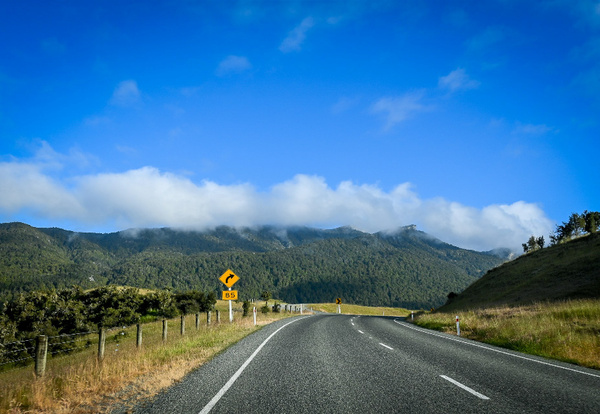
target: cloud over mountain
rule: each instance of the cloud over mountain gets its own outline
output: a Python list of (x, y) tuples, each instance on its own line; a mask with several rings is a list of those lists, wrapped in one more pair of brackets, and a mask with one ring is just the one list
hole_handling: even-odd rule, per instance
[(53, 178), (45, 163), (9, 161), (0, 163), (0, 184), (6, 196), (0, 198), (0, 213), (4, 220), (16, 217), (23, 211), (35, 212), (37, 217), (70, 220), (81, 226), (113, 226), (115, 231), (130, 227), (158, 227), (162, 226), (203, 229), (220, 225), (249, 226), (266, 224), (285, 225), (308, 225), (320, 227), (351, 226), (362, 231), (375, 232), (414, 223), (436, 237), (459, 246), (479, 250), (501, 247), (510, 247), (516, 250), (532, 234), (546, 236), (553, 226), (539, 206), (521, 201), (505, 205), (493, 205), (477, 208), (441, 198), (423, 199), (413, 189), (410, 183), (401, 183), (388, 192), (374, 184), (360, 184), (344, 181), (334, 186), (329, 185), (323, 177), (299, 174), (264, 191), (259, 190), (249, 183), (226, 185), (207, 180), (197, 183), (184, 176), (159, 170), (150, 166), (121, 172), (82, 175), (61, 180)]

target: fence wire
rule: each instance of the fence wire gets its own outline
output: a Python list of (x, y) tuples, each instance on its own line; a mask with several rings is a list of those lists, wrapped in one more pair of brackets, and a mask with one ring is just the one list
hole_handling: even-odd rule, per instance
[[(18, 364), (25, 365), (35, 360), (36, 344), (36, 339), (32, 338), (0, 344), (0, 368), (10, 364)], [(53, 355), (69, 353), (88, 348), (93, 344), (92, 339), (88, 336), (99, 333), (97, 331), (82, 332), (69, 334), (63, 334), (52, 336), (48, 336), (48, 354)]]

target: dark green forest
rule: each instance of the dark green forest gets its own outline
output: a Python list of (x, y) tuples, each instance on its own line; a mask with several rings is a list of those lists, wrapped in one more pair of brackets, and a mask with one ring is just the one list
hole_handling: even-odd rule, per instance
[(109, 234), (80, 233), (54, 228), (35, 228), (22, 223), (0, 224), (0, 300), (5, 302), (16, 297), (16, 293), (37, 290), (71, 288), (74, 284), (85, 289), (116, 285), (153, 289), (170, 289), (174, 292), (193, 290), (219, 293), (223, 286), (217, 278), (230, 267), (241, 279), (235, 286), (242, 300), (258, 298), (264, 290), (272, 292), (274, 297), (290, 303), (330, 302), (340, 296), (345, 302), (367, 305), (398, 306), (416, 309), (436, 307), (444, 303), (450, 291), (460, 292), (490, 269), (505, 261), (507, 252), (496, 254), (466, 250), (447, 244), (409, 226), (390, 233), (369, 234), (345, 227), (329, 230), (300, 227), (284, 228), (268, 227), (237, 229), (225, 227), (199, 232), (164, 229), (131, 230)]

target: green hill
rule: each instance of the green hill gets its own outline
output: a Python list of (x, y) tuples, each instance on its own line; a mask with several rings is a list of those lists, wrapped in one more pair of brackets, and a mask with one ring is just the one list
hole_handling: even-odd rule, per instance
[(217, 278), (229, 267), (242, 279), (235, 286), (243, 299), (258, 298), (265, 289), (284, 301), (313, 303), (330, 302), (337, 297), (342, 297), (345, 303), (413, 308), (427, 308), (444, 304), (448, 292), (462, 290), (505, 259), (497, 254), (466, 250), (447, 244), (409, 226), (390, 233), (364, 233), (347, 227), (325, 230), (303, 227), (268, 227), (236, 229), (224, 226), (202, 232), (167, 229), (144, 229), (105, 234), (73, 232), (56, 228), (40, 229), (20, 223), (0, 224), (0, 298), (9, 298), (19, 291), (69, 287), (74, 284), (87, 288), (113, 284), (155, 289), (168, 288), (176, 290), (199, 289), (205, 291), (221, 291), (223, 286)]
[(570, 299), (600, 298), (600, 234), (596, 233), (532, 252), (491, 270), (440, 309), (442, 311), (462, 310), (505, 305), (521, 305), (544, 301), (554, 301)]

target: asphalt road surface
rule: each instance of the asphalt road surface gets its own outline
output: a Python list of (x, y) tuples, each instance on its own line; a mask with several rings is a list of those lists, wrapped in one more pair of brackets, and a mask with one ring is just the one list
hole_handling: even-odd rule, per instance
[(296, 317), (279, 321), (246, 338), (188, 376), (182, 381), (143, 405), (137, 407), (133, 412), (162, 414), (185, 413), (426, 413), (600, 413), (600, 372), (563, 363), (513, 352), (450, 335), (422, 329), (404, 322), (402, 318), (337, 315), (326, 314)]

